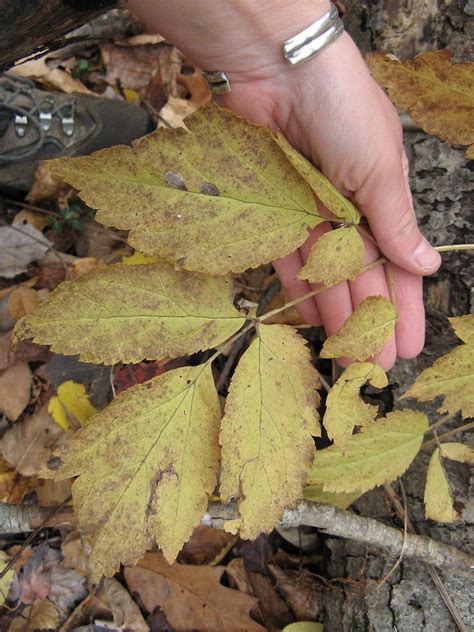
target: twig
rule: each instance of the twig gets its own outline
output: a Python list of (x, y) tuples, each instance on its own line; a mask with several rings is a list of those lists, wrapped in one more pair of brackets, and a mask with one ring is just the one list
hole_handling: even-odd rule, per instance
[[(447, 438), (455, 434), (469, 430), (474, 427), (474, 422), (470, 422), (468, 423), (437, 436), (437, 438), (430, 440), (423, 444), (421, 449), (426, 449), (438, 444), (439, 441)], [(432, 429), (430, 428), (428, 431)]]
[[(405, 539), (403, 532), (398, 529), (385, 525), (373, 519), (359, 516), (352, 512), (341, 510), (333, 506), (308, 502), (302, 502), (295, 510), (286, 510), (280, 524), (285, 527), (312, 526), (324, 531), (330, 535), (342, 537), (376, 547), (387, 555), (396, 558), (400, 556), (403, 547), (404, 558), (416, 559), (462, 574), (471, 574), (474, 567), (474, 557), (454, 547), (437, 542), (429, 538), (408, 533)], [(232, 504), (214, 504), (209, 507), (207, 519), (211, 518), (213, 527), (223, 528), (225, 522), (238, 517), (236, 506)]]
[(461, 244), (443, 245), (434, 247), (434, 249), (438, 251), (439, 252), (458, 251), (465, 250), (474, 250), (474, 245), (473, 243), (470, 243), (466, 244)]
[(406, 539), (408, 532), (408, 521), (407, 500), (405, 491), (401, 478), (400, 480), (400, 487), (402, 492), (403, 498), (403, 521), (404, 525), (402, 549), (399, 556), (397, 560), (390, 570), (382, 579), (378, 585), (378, 588), (381, 588), (395, 571), (401, 563), (403, 558), (404, 554)]

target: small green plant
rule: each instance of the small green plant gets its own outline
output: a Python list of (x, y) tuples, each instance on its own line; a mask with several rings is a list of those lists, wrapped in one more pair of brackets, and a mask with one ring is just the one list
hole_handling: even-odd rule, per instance
[[(384, 371), (369, 359), (379, 353), (395, 328), (396, 306), (381, 295), (364, 300), (338, 332), (324, 342), (321, 358), (348, 356), (355, 361), (329, 390), (323, 424), (334, 445), (316, 452), (313, 437), (321, 433), (318, 411), (320, 379), (303, 339), (291, 325), (268, 324), (270, 317), (342, 280), (352, 279), (365, 270), (359, 212), (326, 178), (281, 137), (210, 103), (186, 120), (187, 129), (160, 130), (129, 146), (102, 150), (90, 156), (52, 161), (51, 170), (75, 187), (86, 204), (97, 209), (97, 221), (129, 231), (129, 244), (147, 256), (160, 258), (159, 262), (98, 268), (72, 282), (64, 282), (40, 308), (17, 323), (16, 337), (31, 338), (63, 354), (79, 354), (84, 361), (110, 364), (181, 356), (202, 350), (216, 349), (203, 364), (175, 369), (124, 392), (88, 422), (59, 453), (42, 475), (56, 479), (78, 477), (73, 486), (74, 507), (81, 530), (90, 537), (93, 578), (114, 574), (120, 563), (133, 564), (155, 540), (171, 563), (203, 515), (218, 483), (222, 500), (237, 500), (240, 517), (231, 525), (246, 539), (272, 529), (285, 510), (304, 498), (346, 506), (366, 490), (397, 478), (408, 468), (432, 428), (425, 413), (407, 409), (393, 411), (380, 420), (377, 408), (360, 399), (360, 388), (367, 382), (380, 389), (388, 384)], [(305, 241), (308, 229), (328, 220), (318, 214), (315, 194), (333, 214), (335, 229), (317, 242), (301, 275), (324, 285), (278, 309), (259, 316), (241, 313), (233, 306), (233, 274), (289, 254)], [(444, 396), (440, 412), (473, 416), (474, 316), (465, 316), (449, 321), (463, 342), (421, 375), (405, 395), (423, 400)], [(431, 457), (426, 493), (427, 516), (444, 522), (456, 518), (441, 457), (472, 462), (472, 452), (460, 443), (441, 443)], [(234, 372), (222, 417), (211, 368), (220, 351), (251, 330), (255, 334)]]

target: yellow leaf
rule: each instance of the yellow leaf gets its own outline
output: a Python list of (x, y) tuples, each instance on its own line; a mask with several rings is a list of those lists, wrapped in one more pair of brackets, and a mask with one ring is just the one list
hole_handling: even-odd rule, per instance
[(319, 503), (333, 505), (341, 509), (346, 509), (363, 494), (359, 491), (348, 493), (338, 492), (340, 493), (332, 492), (327, 492), (323, 490), (323, 486), (318, 484), (319, 485), (309, 485), (304, 488), (304, 499)]
[(458, 519), (458, 515), (454, 509), (451, 494), (447, 477), (441, 462), (439, 447), (433, 453), (429, 464), (424, 495), (425, 513), (427, 519), (431, 519), (443, 523), (451, 523)]
[(286, 507), (294, 505), (301, 496), (307, 473), (314, 454), (314, 442), (311, 436), (320, 434), (317, 410), (319, 397), (316, 391), (319, 381), (304, 341), (293, 328), (283, 325), (259, 325), (258, 336), (243, 355), (232, 378), (221, 430), (222, 460), (221, 494), (225, 499), (240, 497), (239, 511), (242, 519), (241, 534), (242, 538), (256, 538), (260, 532), (271, 530)]
[(326, 207), (338, 218), (354, 224), (358, 224), (360, 220), (360, 214), (354, 205), (344, 196), (335, 187), (316, 167), (294, 149), (291, 145), (280, 132), (276, 137), (277, 143), (284, 152), (291, 163), (308, 183), (317, 196)]
[(297, 621), (299, 622), (292, 623), (288, 625), (283, 628), (283, 632), (324, 632), (324, 628), (323, 624), (310, 621)]
[(408, 410), (392, 412), (374, 424), (363, 428), (361, 432), (353, 436), (344, 454), (335, 446), (317, 451), (309, 476), (309, 485), (322, 485), (325, 491), (351, 493), (356, 491), (363, 493), (386, 482), (391, 482), (403, 474), (412, 462), (421, 447), (424, 433), (428, 430), (428, 419), (424, 413)]
[(341, 450), (345, 450), (351, 438), (354, 426), (363, 426), (374, 422), (379, 407), (364, 402), (359, 395), (360, 388), (367, 382), (378, 388), (387, 387), (388, 381), (384, 372), (379, 366), (367, 363), (354, 363), (348, 367), (334, 385), (328, 395), (326, 403), (326, 411), (324, 416), (323, 423), (328, 435)]
[(357, 230), (354, 226), (350, 226), (330, 231), (321, 236), (313, 245), (305, 264), (298, 274), (298, 278), (308, 280), (312, 283), (323, 283), (327, 288), (348, 279), (354, 280), (360, 273), (364, 266), (364, 243)]
[(69, 427), (69, 423), (67, 419), (66, 411), (71, 415), (82, 425), (86, 423), (96, 412), (96, 408), (92, 405), (86, 392), (84, 385), (76, 383), (70, 380), (63, 383), (58, 387), (56, 396), (52, 397), (48, 405), (48, 412), (63, 430), (67, 431)]
[(419, 401), (430, 401), (439, 396), (444, 396), (443, 404), (438, 408), (438, 412), (453, 415), (460, 411), (463, 417), (469, 417), (474, 416), (474, 315), (467, 315), (462, 317), (450, 319), (451, 324), (459, 337), (465, 340), (467, 344), (460, 345), (434, 362), (433, 366), (423, 371), (402, 398), (413, 397)]
[(167, 356), (175, 357), (213, 347), (223, 342), (238, 330), (245, 321), (233, 306), (231, 299), (232, 285), (228, 278), (214, 278), (187, 272), (177, 272), (167, 264), (135, 265), (116, 264), (105, 268), (97, 268), (73, 282), (63, 282), (38, 309), (17, 323), (15, 333), (18, 338), (33, 338), (38, 344), (50, 344), (53, 351), (68, 355), (80, 354), (82, 361), (110, 364), (119, 362), (130, 363)]
[[(11, 568), (3, 574), (0, 578), (0, 605), (3, 605), (7, 599), (14, 576), (14, 572), (13, 568)], [(0, 573), (4, 572), (10, 560), (10, 558), (4, 551), (0, 551)]]
[(389, 300), (382, 296), (370, 296), (364, 299), (339, 330), (325, 341), (320, 356), (324, 358), (336, 358), (345, 356), (357, 360), (362, 361), (380, 352), (393, 332), (397, 317), (395, 307)]
[(440, 448), (441, 452), (441, 456), (443, 457), (463, 463), (474, 465), (474, 450), (470, 448), (470, 447), (459, 442), (453, 442), (451, 443), (445, 443), (441, 444)]
[(41, 475), (48, 478), (61, 479), (79, 476), (73, 485), (73, 498), (76, 516), (82, 531), (92, 539), (92, 549), (90, 558), (95, 582), (104, 574), (110, 577), (118, 570), (120, 563), (133, 564), (144, 554), (150, 539), (156, 539), (168, 561), (172, 562), (207, 508), (207, 494), (211, 494), (216, 484), (220, 407), (209, 364), (170, 371), (141, 385), (134, 386), (118, 396), (112, 403), (76, 433), (64, 452), (57, 453), (63, 462), (56, 471), (44, 470)]
[(135, 251), (131, 256), (122, 257), (122, 263), (126, 265), (142, 265), (151, 264), (159, 262), (159, 258), (154, 256), (146, 256), (142, 253)]
[(35, 600), (32, 605), (25, 608), (20, 615), (13, 619), (8, 629), (8, 632), (36, 632), (40, 630), (57, 630), (59, 621), (58, 613), (54, 605), (47, 599)]
[(416, 123), (427, 133), (456, 144), (472, 145), (474, 141), (474, 64), (470, 62), (462, 63), (451, 63), (452, 53), (446, 50), (423, 53), (412, 60), (401, 62), (393, 56), (383, 52), (373, 53), (366, 58), (372, 73), (377, 81), (386, 88), (391, 99), (400, 110), (407, 111)]
[(132, 147), (120, 146), (99, 151), (90, 156), (58, 159), (50, 163), (50, 170), (78, 189), (82, 198), (90, 206), (99, 210), (96, 216), (97, 221), (130, 231), (129, 244), (146, 255), (154, 255), (188, 269), (218, 275), (254, 267), (292, 252), (306, 240), (308, 227), (313, 227), (324, 220), (319, 216), (311, 189), (278, 146), (270, 130), (248, 122), (210, 102), (186, 119), (187, 129), (161, 129), (135, 142)]

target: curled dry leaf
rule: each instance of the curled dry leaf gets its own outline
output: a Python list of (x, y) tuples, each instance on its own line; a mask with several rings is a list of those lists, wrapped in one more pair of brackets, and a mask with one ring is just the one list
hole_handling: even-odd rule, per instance
[(226, 499), (240, 498), (239, 512), (242, 519), (241, 536), (245, 538), (255, 538), (263, 531), (270, 531), (286, 506), (292, 506), (301, 497), (308, 470), (314, 455), (314, 442), (312, 436), (321, 434), (317, 414), (319, 377), (311, 362), (310, 355), (304, 341), (293, 328), (283, 325), (259, 325), (257, 337), (243, 355), (234, 373), (226, 402), (221, 434), (222, 457), (221, 496)]
[(16, 421), (28, 404), (30, 399), (32, 375), (27, 363), (25, 362), (17, 362), (2, 372), (0, 374), (0, 413), (4, 413), (11, 421)]
[(46, 252), (52, 245), (44, 236), (44, 235), (31, 224), (17, 226), (4, 226), (0, 227), (0, 276), (8, 278), (12, 278), (19, 274), (26, 272), (29, 264), (43, 257)]
[(255, 598), (224, 586), (219, 581), (226, 567), (195, 566), (176, 564), (169, 566), (159, 553), (148, 553), (136, 566), (125, 568), (125, 577), (129, 591), (138, 593), (146, 610), (151, 613), (159, 606), (164, 612), (171, 625), (178, 630), (245, 630), (249, 632), (263, 632), (264, 628), (250, 618), (249, 612), (256, 603)]
[(397, 318), (395, 307), (388, 299), (382, 296), (370, 296), (363, 300), (337, 332), (326, 340), (320, 355), (324, 358), (348, 357), (352, 359), (363, 361), (380, 352), (393, 332)]

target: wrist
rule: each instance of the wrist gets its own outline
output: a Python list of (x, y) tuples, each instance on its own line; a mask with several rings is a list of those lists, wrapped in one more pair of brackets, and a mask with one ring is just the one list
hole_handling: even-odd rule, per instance
[(232, 83), (260, 79), (281, 73), (288, 65), (282, 54), (282, 43), (311, 24), (325, 13), (330, 7), (329, 0), (242, 0), (228, 0), (217, 3), (213, 0), (123, 0), (123, 5), (141, 17), (151, 29), (158, 31), (185, 54), (188, 58), (202, 68), (208, 70), (223, 69)]

